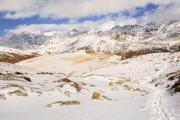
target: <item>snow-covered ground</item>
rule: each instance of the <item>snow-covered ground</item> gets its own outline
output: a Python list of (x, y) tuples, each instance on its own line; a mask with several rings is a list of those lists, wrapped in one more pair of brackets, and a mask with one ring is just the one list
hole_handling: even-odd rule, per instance
[[(0, 105), (2, 110), (0, 113), (0, 118), (4, 120), (42, 119), (47, 120), (51, 119), (56, 120), (62, 119), (67, 120), (73, 119), (78, 120), (98, 120), (96, 119), (114, 120), (176, 120), (180, 119), (179, 100), (180, 97), (178, 93), (171, 95), (172, 91), (168, 91), (167, 84), (172, 85), (175, 81), (168, 81), (163, 75), (179, 71), (180, 67), (180, 52), (174, 53), (156, 53), (140, 56), (125, 60), (121, 60), (121, 57), (105, 53), (88, 53), (81, 51), (80, 52), (59, 54), (57, 55), (48, 55), (23, 61), (15, 65), (13, 64), (6, 65), (4, 64), (0, 64), (2, 71), (1, 79), (8, 73), (13, 73), (15, 80), (7, 80), (5, 79), (1, 80), (1, 99), (3, 94), (5, 96), (6, 100), (1, 100)], [(24, 77), (30, 78), (31, 82), (25, 80)], [(16, 72), (19, 72), (23, 74), (15, 73)]]
[(76, 30), (60, 32), (36, 33), (17, 33), (5, 36), (0, 39), (0, 109), (0, 120), (41, 120), (39, 119), (48, 120), (52, 119), (55, 120), (102, 120), (180, 120), (180, 43), (179, 39), (180, 31), (180, 21), (172, 21), (167, 23), (161, 24), (150, 23), (144, 26), (133, 25), (123, 26), (116, 26), (108, 31), (96, 31), (92, 30), (86, 31), (82, 31)]

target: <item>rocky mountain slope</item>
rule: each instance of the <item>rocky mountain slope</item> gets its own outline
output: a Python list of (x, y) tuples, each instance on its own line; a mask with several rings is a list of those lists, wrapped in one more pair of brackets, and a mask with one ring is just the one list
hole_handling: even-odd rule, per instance
[[(173, 50), (178, 51), (179, 49), (180, 24), (180, 23), (180, 21), (172, 21), (162, 24), (150, 23), (143, 26), (135, 25), (116, 26), (108, 31), (96, 31), (92, 32), (92, 30), (88, 31), (75, 30), (62, 32), (53, 32), (43, 33), (26, 33), (26, 32), (7, 35), (7, 36), (0, 40), (0, 45), (2, 46), (9, 47), (17, 49), (36, 52), (40, 54), (70, 52), (75, 51), (81, 49), (89, 49), (97, 51), (105, 51), (113, 53), (122, 52), (121, 48), (122, 49), (128, 49), (135, 46), (134, 44), (140, 44), (140, 47), (136, 46), (141, 49), (143, 47), (147, 49), (151, 46), (155, 48), (163, 44), (167, 51), (172, 51), (167, 48), (172, 47), (173, 47)], [(174, 44), (176, 44), (176, 48), (174, 48)]]

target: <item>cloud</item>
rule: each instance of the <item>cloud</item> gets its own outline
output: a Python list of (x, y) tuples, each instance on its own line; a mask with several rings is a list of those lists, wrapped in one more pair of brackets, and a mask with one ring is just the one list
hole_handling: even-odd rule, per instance
[(121, 0), (0, 0), (0, 12), (5, 12), (5, 18), (14, 19), (22, 18), (26, 18), (34, 16), (37, 16), (49, 18), (58, 18), (56, 19), (63, 18), (75, 18), (91, 16), (106, 15), (106, 14), (115, 13), (125, 10), (131, 9), (137, 7), (144, 6), (149, 3), (160, 4), (168, 4), (171, 0)]
[(6, 30), (7, 33), (16, 33), (27, 32), (34, 33), (32, 32), (39, 33), (43, 32), (58, 31), (66, 31), (74, 29), (83, 29), (85, 30), (91, 28), (95, 28), (96, 24), (96, 23), (91, 21), (87, 21), (81, 24), (77, 23), (62, 24), (58, 25), (60, 24), (40, 24), (24, 25), (20, 25), (18, 26), (14, 29)]
[(134, 18), (129, 17), (125, 16), (119, 16), (118, 18), (114, 19), (113, 20), (111, 16), (108, 16), (102, 19), (98, 19), (100, 20), (94, 21), (86, 20), (85, 22), (81, 23), (79, 23), (76, 19), (74, 20), (69, 21), (68, 23), (62, 24), (40, 24), (24, 25), (20, 25), (18, 26), (14, 29), (6, 30), (5, 32), (9, 33), (13, 33), (30, 32), (41, 32), (58, 31), (66, 31), (74, 29), (86, 30), (95, 29), (100, 29), (104, 31), (108, 30), (112, 28), (116, 25), (121, 25), (133, 24), (137, 24), (137, 20)]
[(172, 20), (180, 20), (180, 3), (178, 4), (171, 4), (167, 6), (160, 6), (156, 11), (149, 15), (147, 17), (148, 22), (150, 21), (154, 21), (160, 23)]
[[(6, 30), (6, 32), (10, 33), (25, 32), (23, 31), (30, 32), (38, 32), (59, 31), (63, 31), (75, 29), (95, 29), (108, 30), (116, 25), (137, 24), (145, 24), (148, 22), (154, 21), (159, 23), (170, 20), (176, 19), (180, 19), (180, 1), (178, 0), (120, 0), (64, 0), (16, 0), (16, 2), (13, 0), (0, 0), (0, 11), (5, 13), (4, 17), (6, 18), (13, 19), (26, 18), (34, 16), (38, 16), (42, 18), (50, 18), (55, 19), (66, 18), (70, 18), (69, 22), (65, 24), (42, 24), (22, 25), (18, 26), (14, 29)], [(152, 11), (144, 11), (143, 16), (133, 17), (137, 12), (136, 9), (138, 7), (144, 7), (150, 3), (158, 6), (158, 8)], [(82, 22), (79, 22), (78, 19), (84, 17), (84, 18), (92, 16), (99, 16), (104, 15), (106, 16), (102, 18), (97, 20), (86, 20)], [(130, 15), (123, 15), (123, 11), (128, 11)], [(117, 13), (117, 15), (114, 19), (112, 13)]]

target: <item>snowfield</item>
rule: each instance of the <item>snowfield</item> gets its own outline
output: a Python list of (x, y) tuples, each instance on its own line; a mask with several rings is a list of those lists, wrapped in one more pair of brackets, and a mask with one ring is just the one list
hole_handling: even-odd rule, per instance
[[(142, 26), (135, 25), (127, 26), (117, 26), (108, 31), (82, 31), (74, 30), (61, 33), (56, 32), (42, 33), (18, 33), (15, 35), (3, 37), (0, 41), (0, 61), (0, 106), (1, 110), (0, 115), (0, 119), (5, 120), (41, 120), (39, 119), (48, 120), (97, 120), (101, 119), (106, 120), (179, 120), (180, 118), (180, 40), (179, 42), (180, 25), (179, 21), (173, 21), (159, 25), (152, 23)], [(27, 55), (36, 55), (31, 57), (21, 58)]]
[[(146, 120), (178, 120), (180, 112), (179, 109), (179, 93), (171, 95), (172, 90), (168, 91), (167, 85), (170, 84), (167, 78), (159, 79), (164, 75), (179, 71), (180, 65), (180, 53), (157, 53), (140, 56), (125, 60), (121, 60), (118, 56), (108, 55), (101, 53), (86, 53), (82, 51), (77, 53), (67, 53), (56, 55), (49, 55), (35, 58), (23, 61), (14, 65), (10, 64), (6, 65), (1, 64), (1, 68), (6, 71), (1, 75), (1, 79), (8, 73), (13, 73), (14, 79), (16, 80), (1, 80), (1, 96), (5, 94), (5, 100), (0, 101), (0, 105), (3, 110), (0, 114), (1, 119), (11, 120), (15, 119), (43, 119), (47, 120), (52, 119), (62, 119), (67, 120), (72, 118), (81, 120), (88, 119), (101, 119), (110, 120), (108, 119), (117, 120), (121, 119), (130, 120), (134, 119), (139, 120), (141, 119)], [(29, 77), (32, 81), (30, 82), (23, 79), (24, 76)], [(22, 72), (22, 75), (20, 75), (14, 72)], [(14, 66), (15, 71), (11, 71)], [(31, 69), (27, 70), (29, 66)]]

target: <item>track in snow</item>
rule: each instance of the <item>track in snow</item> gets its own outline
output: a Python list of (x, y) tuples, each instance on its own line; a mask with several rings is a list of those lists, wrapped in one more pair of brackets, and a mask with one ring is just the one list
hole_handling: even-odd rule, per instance
[(176, 120), (174, 116), (171, 112), (172, 111), (167, 108), (168, 102), (165, 95), (165, 91), (162, 89), (158, 87), (156, 87), (152, 84), (148, 82), (152, 81), (152, 79), (153, 77), (157, 77), (158, 76), (169, 67), (168, 64), (165, 63), (164, 67), (153, 76), (149, 77), (145, 78), (146, 83), (142, 83), (148, 88), (152, 90), (151, 91), (150, 97), (147, 103), (147, 107), (150, 111), (151, 110), (150, 115), (152, 120)]
[(152, 92), (149, 99), (147, 103), (147, 107), (150, 111), (151, 120), (175, 120), (175, 118), (171, 112), (167, 107), (167, 101), (165, 96), (163, 90), (160, 89), (155, 87), (156, 86), (151, 85), (147, 85), (147, 87), (149, 87), (152, 91)]

